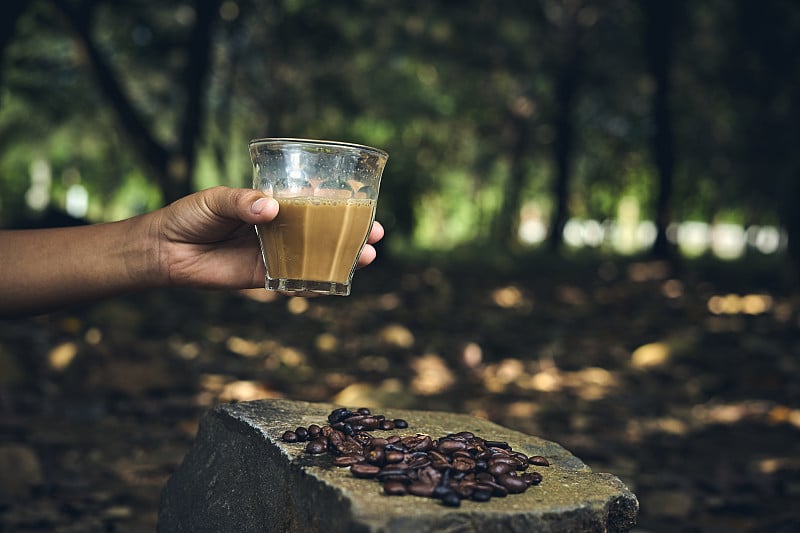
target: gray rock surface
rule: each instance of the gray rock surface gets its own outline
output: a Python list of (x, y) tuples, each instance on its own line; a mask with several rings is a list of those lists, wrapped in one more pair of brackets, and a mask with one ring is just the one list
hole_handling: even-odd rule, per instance
[(219, 406), (204, 415), (194, 445), (162, 492), (158, 529), (162, 532), (292, 532), (484, 532), (604, 532), (629, 531), (635, 524), (639, 502), (617, 477), (606, 473), (593, 473), (584, 463), (556, 443), (527, 435), (473, 417), (448, 413), (381, 408), (372, 412), (409, 421), (409, 429), (373, 433), (377, 435), (424, 433), (436, 438), (465, 429), (489, 440), (503, 440), (526, 455), (544, 455), (552, 466), (535, 468), (543, 474), (543, 481), (525, 492), (483, 503), (464, 501), (459, 508), (447, 508), (434, 499), (411, 496), (393, 497), (384, 496), (381, 485), (375, 480), (355, 479), (346, 468), (333, 467), (331, 455), (310, 456), (304, 452), (305, 444), (287, 444), (280, 439), (285, 430), (312, 424), (325, 425), (327, 416), (337, 405), (277, 400), (266, 400)]

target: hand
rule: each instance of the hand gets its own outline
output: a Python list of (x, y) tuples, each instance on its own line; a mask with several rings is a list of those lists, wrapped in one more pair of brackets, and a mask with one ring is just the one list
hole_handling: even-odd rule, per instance
[[(279, 210), (278, 202), (254, 189), (233, 189), (225, 187), (215, 187), (185, 197), (157, 212), (153, 227), (157, 234), (157, 261), (159, 269), (169, 285), (189, 287), (236, 289), (263, 287), (265, 272), (258, 241), (253, 225), (273, 221)], [(376, 258), (374, 245), (384, 236), (384, 228), (376, 221), (373, 225), (367, 242), (358, 261), (358, 268), (366, 266)]]

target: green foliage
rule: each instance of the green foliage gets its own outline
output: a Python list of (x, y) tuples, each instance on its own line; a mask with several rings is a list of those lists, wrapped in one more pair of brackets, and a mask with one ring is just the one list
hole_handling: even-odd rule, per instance
[[(522, 169), (518, 206), (535, 205), (547, 216), (552, 209), (558, 77), (564, 70), (566, 49), (577, 45), (579, 70), (576, 96), (570, 113), (574, 136), (569, 204), (573, 216), (605, 220), (616, 216), (620, 198), (635, 196), (646, 219), (654, 216), (659, 183), (650, 147), (653, 129), (649, 106), (654, 82), (647, 76), (642, 45), (642, 16), (636, 2), (471, 0), (455, 8), (447, 2), (410, 2), (286, 0), (269, 3), (239, 0), (236, 11), (214, 17), (208, 84), (194, 88), (178, 83), (192, 55), (187, 44), (200, 3), (102, 1), (66, 3), (91, 12), (91, 36), (153, 141), (170, 153), (188, 140), (182, 128), (182, 105), (193, 91), (201, 91), (203, 106), (191, 187), (250, 184), (247, 140), (267, 136), (323, 137), (375, 145), (390, 151), (378, 216), (404, 244), (445, 249), (475, 245), (490, 239), (514, 173)], [(798, 104), (794, 95), (799, 69), (786, 53), (800, 36), (800, 11), (787, 1), (755, 5), (707, 0), (686, 3), (678, 21), (671, 99), (676, 139), (672, 218), (764, 223), (787, 220), (784, 198), (797, 176)], [(78, 177), (90, 194), (90, 219), (103, 220), (154, 208), (163, 201), (155, 175), (120, 120), (120, 112), (100, 89), (84, 49), (53, 0), (32, 2), (16, 23), (16, 34), (3, 51), (0, 110), (0, 218), (5, 225), (24, 214), (32, 160), (45, 159), (52, 168), (54, 205), (65, 192), (64, 176)], [(523, 154), (514, 157), (515, 138), (527, 131)]]

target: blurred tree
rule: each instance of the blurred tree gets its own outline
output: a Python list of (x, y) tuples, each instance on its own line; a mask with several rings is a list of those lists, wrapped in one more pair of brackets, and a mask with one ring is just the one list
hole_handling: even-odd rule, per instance
[(652, 151), (658, 176), (658, 193), (656, 198), (655, 221), (657, 232), (652, 252), (657, 258), (667, 258), (671, 255), (667, 234), (667, 229), (672, 219), (671, 207), (675, 159), (673, 138), (672, 111), (670, 107), (674, 25), (679, 2), (675, 1), (654, 1), (642, 0), (640, 4), (644, 13), (643, 36), (648, 69), (654, 85), (652, 96), (652, 112), (654, 127), (652, 139)]
[[(102, 0), (89, 0), (82, 2), (73, 2), (69, 0), (51, 0), (69, 24), (80, 50), (100, 89), (118, 116), (119, 122), (142, 161), (159, 185), (165, 203), (169, 203), (193, 191), (193, 179), (198, 143), (201, 136), (204, 116), (206, 80), (211, 64), (210, 50), (214, 22), (217, 16), (219, 2), (215, 0), (195, 0), (192, 12), (185, 15), (192, 19), (191, 29), (181, 44), (183, 61), (176, 84), (183, 91), (182, 110), (176, 126), (175, 143), (160, 141), (126, 92), (117, 72), (124, 69), (119, 67), (115, 70), (104, 54), (93, 29), (95, 17)], [(116, 10), (120, 7), (116, 2), (105, 7)]]
[(5, 50), (9, 43), (13, 38), (18, 18), (23, 13), (26, 6), (25, 0), (7, 0), (4, 2), (0, 3), (0, 86), (2, 86)]

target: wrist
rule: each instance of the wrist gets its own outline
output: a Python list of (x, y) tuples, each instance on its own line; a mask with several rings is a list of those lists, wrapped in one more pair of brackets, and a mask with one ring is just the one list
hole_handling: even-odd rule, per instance
[(131, 226), (128, 230), (125, 246), (125, 263), (128, 274), (134, 285), (141, 288), (155, 288), (164, 287), (169, 284), (168, 275), (162, 267), (163, 261), (161, 243), (161, 209), (128, 220)]

